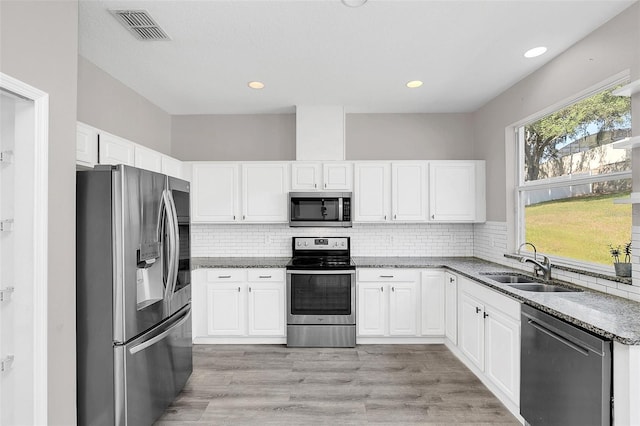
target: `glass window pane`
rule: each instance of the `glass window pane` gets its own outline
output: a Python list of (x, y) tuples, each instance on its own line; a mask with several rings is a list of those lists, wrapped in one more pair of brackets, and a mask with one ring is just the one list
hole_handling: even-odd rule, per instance
[(625, 179), (532, 191), (523, 191), (525, 210), (524, 214), (526, 240), (535, 244), (538, 251), (545, 254), (605, 265), (612, 265), (612, 260), (609, 254), (609, 244), (624, 246), (631, 238), (631, 223), (632, 217), (630, 204), (613, 204), (614, 199), (628, 197), (631, 191), (631, 179)]
[(631, 98), (611, 95), (613, 88), (596, 94), (544, 117), (524, 127), (524, 181), (528, 182), (571, 175), (584, 176), (598, 175), (631, 169), (631, 157), (630, 150), (613, 149), (609, 143), (631, 136)]

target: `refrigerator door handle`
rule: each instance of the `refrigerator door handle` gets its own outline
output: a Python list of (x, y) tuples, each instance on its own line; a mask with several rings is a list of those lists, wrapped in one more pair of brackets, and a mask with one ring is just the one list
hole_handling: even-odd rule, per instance
[(170, 302), (175, 284), (175, 276), (177, 276), (176, 263), (174, 259), (176, 255), (176, 222), (171, 202), (172, 200), (169, 190), (164, 190), (163, 195), (164, 204), (166, 211), (166, 218), (168, 226), (169, 253), (167, 263), (168, 261), (167, 280), (165, 286), (164, 302), (168, 304)]
[(173, 295), (175, 291), (177, 284), (178, 275), (179, 271), (180, 245), (179, 227), (177, 210), (174, 198), (171, 191), (169, 189), (168, 193), (172, 211), (172, 217), (174, 225), (174, 255), (173, 259), (174, 265), (173, 287), (172, 285), (171, 295)]
[(191, 315), (191, 311), (190, 306), (189, 308), (182, 316), (182, 317), (175, 322), (168, 328), (159, 334), (150, 339), (143, 342), (135, 346), (130, 348), (129, 351), (132, 355), (145, 349), (164, 339), (168, 335), (175, 329), (180, 327), (189, 319)]

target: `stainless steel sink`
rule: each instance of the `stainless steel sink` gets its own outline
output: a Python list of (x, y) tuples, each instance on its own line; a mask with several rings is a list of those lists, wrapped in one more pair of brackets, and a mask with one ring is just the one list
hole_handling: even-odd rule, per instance
[(519, 290), (533, 292), (580, 292), (583, 291), (579, 289), (566, 287), (552, 284), (547, 284), (537, 283), (529, 282), (531, 283), (519, 284), (510, 284), (509, 286)]
[(581, 292), (581, 289), (549, 283), (544, 283), (537, 279), (526, 275), (515, 273), (480, 273), (487, 278), (501, 283), (505, 283), (514, 288), (519, 290), (533, 292)]
[(524, 275), (518, 274), (486, 274), (485, 276), (490, 279), (502, 283), (534, 283), (537, 281), (530, 277)]

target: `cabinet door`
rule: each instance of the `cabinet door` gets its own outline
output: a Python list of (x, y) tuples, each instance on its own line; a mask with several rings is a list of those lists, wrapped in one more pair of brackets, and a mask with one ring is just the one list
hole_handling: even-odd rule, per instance
[(390, 163), (356, 163), (355, 168), (355, 183), (354, 188), (355, 210), (354, 221), (359, 222), (377, 222), (390, 220)]
[(460, 292), (459, 297), (459, 332), (458, 341), (459, 347), (472, 363), (482, 370), (484, 370), (484, 322), (483, 320), (484, 306), (475, 299), (464, 292)]
[(445, 335), (450, 341), (457, 345), (457, 326), (458, 322), (457, 313), (457, 276), (448, 272), (445, 272)]
[(417, 294), (417, 283), (394, 282), (389, 284), (389, 334), (393, 336), (413, 336), (417, 335), (417, 325), (418, 321), (417, 308), (418, 299)]
[(243, 173), (242, 177), (243, 213), (242, 220), (248, 222), (288, 222), (287, 202), (288, 192), (288, 165), (283, 163), (268, 163), (266, 164), (244, 164), (242, 168)]
[(134, 163), (135, 167), (160, 173), (162, 170), (162, 155), (155, 151), (136, 145), (134, 148)]
[(315, 190), (320, 189), (321, 181), (321, 164), (317, 163), (303, 163), (295, 162), (291, 164), (291, 174), (292, 178), (291, 185), (291, 189), (296, 191), (309, 190)]
[(239, 193), (240, 189), (239, 180), (239, 165), (232, 163), (227, 164), (195, 163), (192, 167), (192, 222), (233, 222), (239, 219)]
[(429, 189), (430, 219), (436, 221), (476, 221), (476, 162), (442, 161), (444, 162), (431, 162), (429, 168)]
[(421, 334), (429, 336), (441, 336), (445, 334), (445, 284), (443, 271), (423, 271), (421, 274)]
[(520, 373), (520, 324), (516, 321), (490, 306), (485, 305), (485, 317), (484, 321), (485, 331), (485, 372), (492, 382), (498, 386), (515, 404), (519, 405)]
[(245, 297), (246, 289), (246, 284), (242, 283), (216, 283), (207, 285), (207, 303), (208, 325), (208, 334), (214, 336), (241, 336), (245, 334), (245, 309), (246, 301)]
[(358, 335), (363, 336), (384, 336), (386, 332), (386, 314), (385, 283), (358, 283), (357, 315), (358, 317)]
[(256, 336), (285, 336), (285, 282), (250, 282), (248, 285), (248, 334)]
[(78, 122), (76, 132), (76, 161), (77, 163), (85, 166), (92, 167), (98, 162), (98, 130), (90, 126)]
[(134, 157), (134, 144), (126, 140), (102, 131), (99, 135), (99, 164), (110, 164), (114, 165), (121, 164), (132, 166), (135, 164)]
[(182, 163), (181, 161), (171, 157), (163, 155), (161, 161), (161, 172), (166, 175), (178, 178), (184, 179), (182, 168)]
[(353, 169), (351, 163), (325, 163), (323, 166), (323, 173), (324, 179), (323, 186), (325, 190), (332, 190), (351, 191), (353, 178)]
[(392, 164), (392, 219), (395, 221), (426, 221), (427, 217), (426, 178), (426, 162), (418, 162), (410, 163), (397, 163)]

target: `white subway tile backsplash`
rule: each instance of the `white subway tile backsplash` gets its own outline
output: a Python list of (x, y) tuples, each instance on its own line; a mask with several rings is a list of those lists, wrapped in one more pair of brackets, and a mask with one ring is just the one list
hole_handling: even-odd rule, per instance
[(474, 233), (472, 224), (357, 224), (350, 228), (290, 228), (287, 224), (233, 225), (196, 224), (192, 226), (192, 253), (193, 257), (291, 256), (291, 242), (293, 236), (351, 236), (352, 256), (474, 256)]

